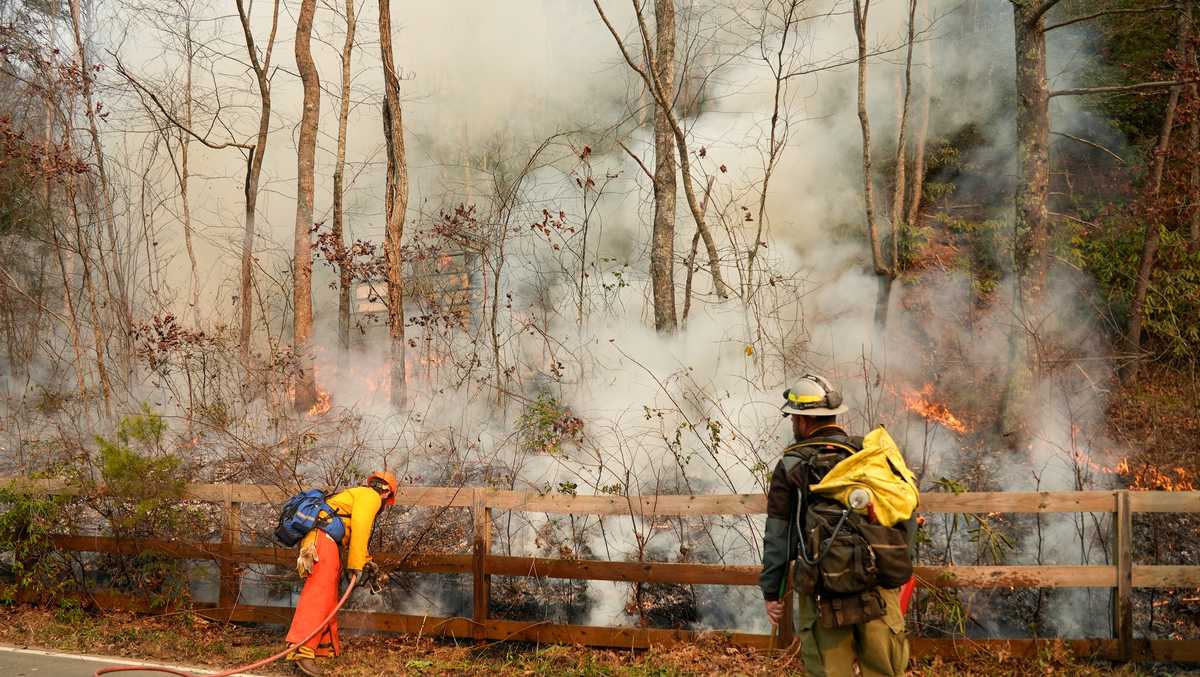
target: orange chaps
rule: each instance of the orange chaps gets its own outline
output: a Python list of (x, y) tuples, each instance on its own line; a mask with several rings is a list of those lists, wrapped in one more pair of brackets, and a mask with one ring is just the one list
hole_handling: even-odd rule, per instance
[[(303, 587), (286, 640), (289, 645), (304, 639), (333, 611), (339, 598), (339, 583), (341, 571), (339, 546), (322, 530), (316, 537), (317, 560)], [(305, 643), (317, 657), (327, 657), (341, 655), (336, 618), (329, 623), (325, 630), (317, 634)]]

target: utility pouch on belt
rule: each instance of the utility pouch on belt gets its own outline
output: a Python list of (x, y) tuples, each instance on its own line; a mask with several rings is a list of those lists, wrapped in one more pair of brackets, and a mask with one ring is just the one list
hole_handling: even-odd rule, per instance
[(844, 596), (834, 596), (822, 597), (818, 599), (818, 608), (819, 622), (823, 628), (832, 629), (865, 623), (884, 617), (886, 606), (877, 590), (872, 590), (859, 594)]
[(901, 587), (913, 576), (913, 565), (910, 555), (907, 533), (902, 529), (867, 523), (865, 519), (858, 529), (873, 555), (878, 587), (891, 589)]

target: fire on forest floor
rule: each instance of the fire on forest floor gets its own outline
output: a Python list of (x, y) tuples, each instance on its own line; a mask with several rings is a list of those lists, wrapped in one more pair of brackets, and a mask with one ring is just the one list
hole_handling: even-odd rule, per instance
[[(729, 645), (718, 638), (672, 648), (643, 651), (605, 650), (574, 646), (538, 646), (525, 643), (428, 640), (408, 636), (345, 636), (343, 656), (328, 664), (330, 674), (345, 677), (374, 677), (380, 675), (664, 675), (770, 675), (803, 673), (798, 661)], [(94, 653), (220, 667), (249, 663), (281, 648), (281, 631), (209, 622), (184, 611), (154, 617), (118, 613), (96, 616), (73, 607), (50, 610), (17, 606), (0, 608), (0, 643), (83, 653)], [(975, 675), (1024, 677), (1031, 674), (1110, 675), (1184, 674), (1173, 668), (1117, 667), (1085, 662), (1057, 644), (1035, 659), (1021, 659), (980, 651), (952, 661), (929, 659), (915, 661), (910, 674), (916, 677)], [(289, 674), (287, 665), (277, 664), (259, 674)]]

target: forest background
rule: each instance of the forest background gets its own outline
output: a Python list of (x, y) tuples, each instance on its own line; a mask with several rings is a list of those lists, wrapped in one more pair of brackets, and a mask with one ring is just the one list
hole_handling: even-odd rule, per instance
[[(183, 481), (342, 487), (383, 466), (412, 483), (617, 495), (762, 491), (790, 429), (776, 411), (782, 389), (809, 370), (840, 382), (857, 432), (882, 423), (897, 437), (926, 490), (1194, 489), (1200, 328), (1200, 128), (1197, 9), (1188, 2), (1041, 0), (737, 0), (439, 3), (3, 0), (0, 24), (0, 471), (100, 487), (71, 503), (10, 495), (2, 532), (12, 580), (56, 595), (68, 586), (150, 590), (163, 601), (207, 594), (196, 570), (153, 558), (64, 559), (30, 536), (83, 528), (135, 537), (211, 531), (211, 516), (178, 500)], [(509, 554), (752, 563), (759, 557), (761, 523), (610, 524), (539, 516), (507, 521), (498, 539)], [(556, 614), (572, 621), (765, 629), (751, 591), (511, 581), (496, 588), (514, 616)], [(1079, 515), (1032, 523), (1002, 516), (948, 517), (926, 526), (924, 561), (1093, 563), (1107, 559), (1109, 526)], [(1064, 637), (1104, 633), (1106, 596), (1062, 589), (996, 599), (980, 592), (922, 596), (923, 632), (1004, 635), (1029, 628)], [(470, 525), (413, 512), (389, 516), (380, 547), (464, 548)], [(452, 616), (467, 603), (459, 581), (414, 577), (386, 605)], [(1200, 617), (1197, 600), (1168, 593), (1171, 609), (1147, 592), (1138, 615), (1143, 636), (1187, 635)], [(1167, 522), (1144, 525), (1162, 557), (1185, 557), (1196, 530)], [(287, 572), (263, 567), (258, 596), (290, 595)], [(246, 516), (249, 530), (265, 539), (270, 515)]]

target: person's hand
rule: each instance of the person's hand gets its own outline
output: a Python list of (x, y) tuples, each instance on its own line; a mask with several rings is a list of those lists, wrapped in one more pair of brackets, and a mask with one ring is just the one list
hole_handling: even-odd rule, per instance
[(777, 601), (765, 601), (765, 609), (770, 621), (774, 625), (778, 625), (782, 620), (784, 609), (783, 601), (775, 600)]

